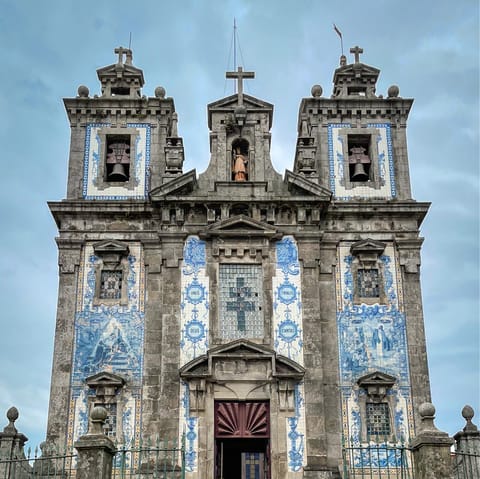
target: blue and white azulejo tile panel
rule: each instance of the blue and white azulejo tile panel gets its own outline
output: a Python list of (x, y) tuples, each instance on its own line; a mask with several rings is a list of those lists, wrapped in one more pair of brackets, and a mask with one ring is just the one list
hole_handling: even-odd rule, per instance
[(195, 236), (189, 236), (185, 242), (183, 263), (181, 267), (181, 342), (180, 367), (199, 356), (207, 352), (209, 336), (209, 279), (206, 273), (206, 243)]
[(300, 472), (306, 464), (306, 441), (305, 439), (306, 427), (305, 423), (304, 382), (296, 384), (294, 393), (295, 415), (291, 417), (286, 418), (288, 470), (292, 472)]
[(93, 244), (86, 245), (82, 254), (82, 259), (78, 282), (75, 324), (75, 335), (73, 356), (72, 393), (69, 416), (68, 443), (72, 444), (81, 435), (87, 433), (88, 423), (88, 397), (92, 394), (85, 382), (86, 378), (101, 372), (110, 372), (124, 378), (128, 385), (122, 391), (122, 400), (121, 423), (117, 429), (126, 442), (139, 437), (139, 414), (143, 369), (144, 333), (144, 310), (145, 294), (143, 255), (140, 243), (129, 243), (128, 270), (126, 284), (128, 301), (126, 305), (116, 304), (105, 304), (95, 301), (96, 279), (96, 270), (100, 259), (94, 255)]
[(102, 146), (102, 138), (99, 133), (103, 131), (106, 135), (111, 124), (105, 123), (90, 123), (86, 127), (84, 158), (83, 185), (82, 193), (85, 199), (115, 200), (130, 199), (147, 199), (149, 189), (151, 128), (150, 124), (136, 123), (129, 123), (125, 126), (130, 130), (134, 129), (136, 133), (132, 139), (131, 151), (134, 156), (130, 173), (131, 178), (130, 187), (120, 185), (116, 183), (110, 185), (101, 177), (102, 163), (106, 161), (105, 154), (101, 152), (105, 150), (105, 145)]
[(185, 435), (185, 467), (187, 472), (193, 472), (197, 471), (198, 432), (198, 418), (190, 415), (190, 393), (188, 384), (182, 381), (180, 385), (180, 423), (181, 427), (179, 440), (182, 441), (182, 436)]
[(340, 380), (342, 397), (344, 436), (350, 438), (356, 445), (361, 442), (361, 423), (359, 397), (364, 392), (358, 387), (357, 380), (363, 376), (378, 371), (396, 377), (396, 383), (388, 393), (394, 396), (395, 409), (394, 413), (395, 429), (398, 438), (408, 439), (413, 430), (413, 425), (406, 331), (406, 320), (403, 308), (403, 292), (400, 272), (393, 245), (388, 245), (380, 258), (383, 274), (383, 283), (379, 286), (384, 289), (386, 299), (383, 303), (367, 304), (354, 302), (354, 281), (352, 267), (353, 258), (350, 252), (350, 244), (345, 243), (338, 248), (336, 286), (337, 310), (337, 320), (340, 362)]
[(274, 346), (276, 352), (293, 360), (303, 366), (303, 340), (302, 317), (301, 278), (297, 245), (293, 236), (286, 236), (276, 244), (276, 270), (272, 281), (273, 301), (273, 312)]
[[(293, 236), (285, 236), (276, 244), (276, 265), (275, 274), (272, 280), (273, 302), (273, 316), (274, 348), (277, 353), (287, 357), (303, 366), (304, 362), (303, 353), (303, 330), (302, 307), (301, 272), (296, 241)], [(304, 386), (303, 382), (296, 385), (295, 390), (295, 415), (286, 419), (287, 435), (288, 465), (289, 471), (299, 472), (306, 463), (305, 438), (305, 419)]]
[[(181, 301), (180, 305), (181, 319), (180, 367), (199, 356), (206, 354), (209, 346), (209, 279), (206, 273), (206, 244), (196, 236), (189, 236), (184, 244), (183, 261), (181, 268)], [(190, 415), (189, 385), (181, 381), (180, 388), (180, 438), (185, 432), (186, 448), (186, 472), (195, 472), (197, 468), (198, 434), (198, 418)]]
[(371, 139), (372, 145), (376, 152), (378, 178), (376, 182), (357, 183), (351, 188), (345, 187), (345, 178), (349, 175), (348, 166), (348, 147), (345, 143), (345, 135), (352, 126), (347, 123), (328, 124), (328, 144), (330, 187), (336, 199), (347, 200), (355, 198), (394, 198), (396, 194), (393, 153), (390, 124), (382, 123), (368, 124), (366, 133), (372, 130), (376, 132)]

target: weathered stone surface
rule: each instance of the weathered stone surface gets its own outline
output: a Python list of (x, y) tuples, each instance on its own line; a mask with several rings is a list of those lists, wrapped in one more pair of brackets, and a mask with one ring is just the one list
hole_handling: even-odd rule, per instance
[[(179, 438), (189, 418), (182, 417), (188, 395), (180, 396), (185, 381), (190, 381), (189, 399), (197, 421), (198, 460), (193, 478), (214, 477), (216, 456), (220, 443), (215, 434), (215, 403), (224, 400), (268, 402), (271, 413), (269, 444), (272, 478), (301, 477), (312, 479), (334, 478), (342, 458), (342, 436), (348, 436), (345, 406), (347, 394), (358, 394), (357, 374), (347, 386), (340, 382), (342, 363), (338, 321), (345, 279), (340, 250), (362, 241), (386, 245), (398, 266), (393, 280), (406, 322), (409, 374), (407, 380), (414, 412), (430, 397), (420, 290), (420, 227), (429, 205), (411, 199), (405, 125), (413, 100), (400, 98), (394, 89), (388, 100), (375, 95), (375, 84), (379, 70), (359, 62), (357, 49), (355, 63), (343, 63), (335, 73), (333, 98), (322, 97), (322, 89), (317, 87), (300, 103), (297, 146), (292, 170), (283, 177), (274, 170), (270, 156), (273, 105), (241, 92), (207, 105), (211, 158), (205, 173), (183, 172), (183, 140), (179, 136), (174, 102), (158, 87), (153, 98), (142, 97), (143, 73), (131, 65), (131, 52), (121, 52), (122, 75), (114, 77), (115, 64), (99, 70), (103, 94), (97, 98), (82, 88), (77, 97), (64, 100), (72, 129), (67, 199), (49, 204), (59, 230), (60, 281), (48, 432), (49, 441), (74, 441), (72, 419), (95, 405), (88, 385), (71, 395), (72, 374), (80, 381), (79, 363), (95, 369), (84, 374), (84, 379), (104, 369), (124, 377), (125, 385), (117, 391), (117, 430), (123, 427), (123, 413), (128, 410), (134, 436)], [(138, 249), (139, 269), (124, 282), (136, 285), (132, 318), (142, 318), (134, 327), (142, 330), (142, 343), (135, 346), (136, 371), (121, 369), (131, 356), (114, 357), (129, 341), (118, 341), (107, 348), (85, 348), (84, 357), (77, 352), (84, 346), (75, 343), (79, 325), (90, 310), (83, 307), (90, 282), (86, 253), (97, 241), (117, 241)], [(149, 129), (149, 162), (145, 191), (136, 196), (130, 186), (112, 185), (101, 175), (94, 178), (112, 197), (88, 199), (85, 194), (85, 150), (88, 126), (100, 124), (114, 132)], [(264, 335), (245, 339), (260, 350), (224, 353), (232, 341), (221, 334), (219, 269), (228, 264), (261, 266), (262, 280)], [(277, 283), (285, 273), (277, 269), (277, 245), (282, 238), (292, 236), (296, 243), (300, 279), (295, 294), (301, 295), (301, 364), (287, 381), (274, 366), (281, 363), (275, 351), (278, 333), (274, 326), (275, 305), (279, 302)], [(209, 354), (219, 350), (224, 357), (205, 355), (212, 361), (188, 376), (180, 359), (186, 332), (182, 317), (186, 308), (184, 248), (188, 237), (199, 237), (205, 246), (205, 283), (208, 287), (208, 309), (205, 314)], [(392, 175), (388, 183), (378, 170), (362, 185), (348, 177), (348, 165), (335, 171), (331, 127), (343, 129), (338, 141), (369, 140), (373, 148), (381, 134), (388, 134), (391, 165), (383, 165)], [(297, 473), (292, 470), (288, 420), (292, 418), (294, 390), (303, 378), (306, 423), (302, 438), (305, 449)], [(79, 453), (87, 456), (89, 467), (102, 468), (112, 450), (106, 438), (86, 435), (76, 442)], [(125, 310), (102, 308), (102, 321), (92, 321), (92, 337), (98, 338)], [(246, 158), (245, 177), (240, 181), (234, 170), (234, 161), (240, 153)], [(335, 196), (332, 185), (345, 187), (350, 197)], [(381, 162), (381, 151), (370, 156)]]

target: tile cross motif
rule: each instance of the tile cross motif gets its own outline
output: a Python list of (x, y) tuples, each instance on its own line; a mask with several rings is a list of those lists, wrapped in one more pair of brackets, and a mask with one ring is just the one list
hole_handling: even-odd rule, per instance
[(230, 288), (230, 292), (229, 294), (230, 298), (234, 298), (234, 301), (227, 302), (227, 311), (233, 311), (237, 313), (237, 329), (240, 331), (246, 331), (245, 311), (255, 311), (255, 305), (253, 301), (248, 301), (247, 298), (252, 298), (252, 292), (251, 288), (245, 285), (245, 279), (241, 277), (236, 277), (236, 286)]

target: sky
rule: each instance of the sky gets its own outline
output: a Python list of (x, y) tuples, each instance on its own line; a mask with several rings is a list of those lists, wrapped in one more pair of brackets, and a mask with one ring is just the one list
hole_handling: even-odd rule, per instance
[(2, 307), (0, 319), (0, 430), (8, 423), (3, 413), (14, 404), (21, 414), (16, 427), (30, 439), (27, 444), (33, 447), (44, 439), (48, 406), (58, 281), (56, 228), (46, 203), (65, 198), (70, 130), (61, 98), (76, 96), (79, 84), (88, 85), (91, 95), (101, 93), (95, 69), (115, 63), (114, 47), (128, 46), (130, 34), (134, 65), (143, 69), (146, 82), (142, 93), (151, 97), (160, 84), (174, 100), (179, 118), (179, 134), (185, 139), (185, 172), (195, 167), (198, 173), (206, 168), (209, 156), (206, 104), (233, 93), (233, 82), (225, 80), (225, 72), (233, 67), (232, 46), (233, 18), (237, 21), (239, 46), (236, 63), (256, 72), (256, 79), (245, 81), (245, 92), (275, 105), (271, 158), (278, 172), (293, 168), (298, 108), (302, 98), (310, 96), (311, 85), (320, 84), (327, 98), (331, 94), (333, 73), (339, 62), (340, 43), (331, 23), (341, 29), (349, 63), (353, 61), (348, 48), (358, 45), (365, 50), (360, 60), (381, 70), (376, 93), (385, 95), (390, 84), (399, 85), (401, 97), (415, 98), (407, 129), (411, 180), (414, 199), (433, 203), (420, 231), (424, 239), (421, 275), (432, 397), (437, 410), (436, 426), (452, 435), (464, 427), (460, 409), (468, 403), (477, 411), (474, 420), (480, 426), (479, 287), (479, 12), (478, 0), (396, 1), (247, 0), (111, 1), (0, 0), (0, 41), (3, 73), (0, 77), (0, 154), (2, 186), (0, 193), (0, 296)]

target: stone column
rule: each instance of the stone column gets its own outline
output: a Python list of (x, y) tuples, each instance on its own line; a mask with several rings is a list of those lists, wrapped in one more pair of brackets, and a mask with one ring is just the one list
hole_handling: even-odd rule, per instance
[(24, 435), (18, 432), (14, 424), (20, 415), (15, 407), (11, 407), (6, 414), (9, 423), (0, 434), (0, 477), (3, 479), (26, 479), (30, 477), (31, 471), (31, 467), (24, 453), (24, 445), (28, 438)]
[(455, 449), (455, 458), (454, 463), (455, 477), (459, 479), (467, 479), (480, 477), (480, 432), (475, 424), (472, 423), (474, 412), (473, 408), (467, 405), (462, 410), (462, 415), (466, 421), (464, 429), (453, 436), (456, 442)]
[(411, 440), (410, 447), (413, 452), (415, 473), (414, 476), (417, 479), (453, 479), (453, 468), (450, 448), (454, 441), (448, 434), (437, 429), (434, 424), (435, 407), (430, 403), (423, 403), (419, 408), (419, 412), (421, 419), (421, 423), (419, 432), (416, 437)]
[(108, 414), (105, 408), (98, 406), (94, 407), (90, 415), (90, 424), (88, 433), (80, 437), (74, 445), (78, 452), (77, 473), (76, 475), (77, 479), (111, 479), (112, 471), (112, 463), (115, 452), (115, 446), (111, 440), (103, 433), (103, 426)]

